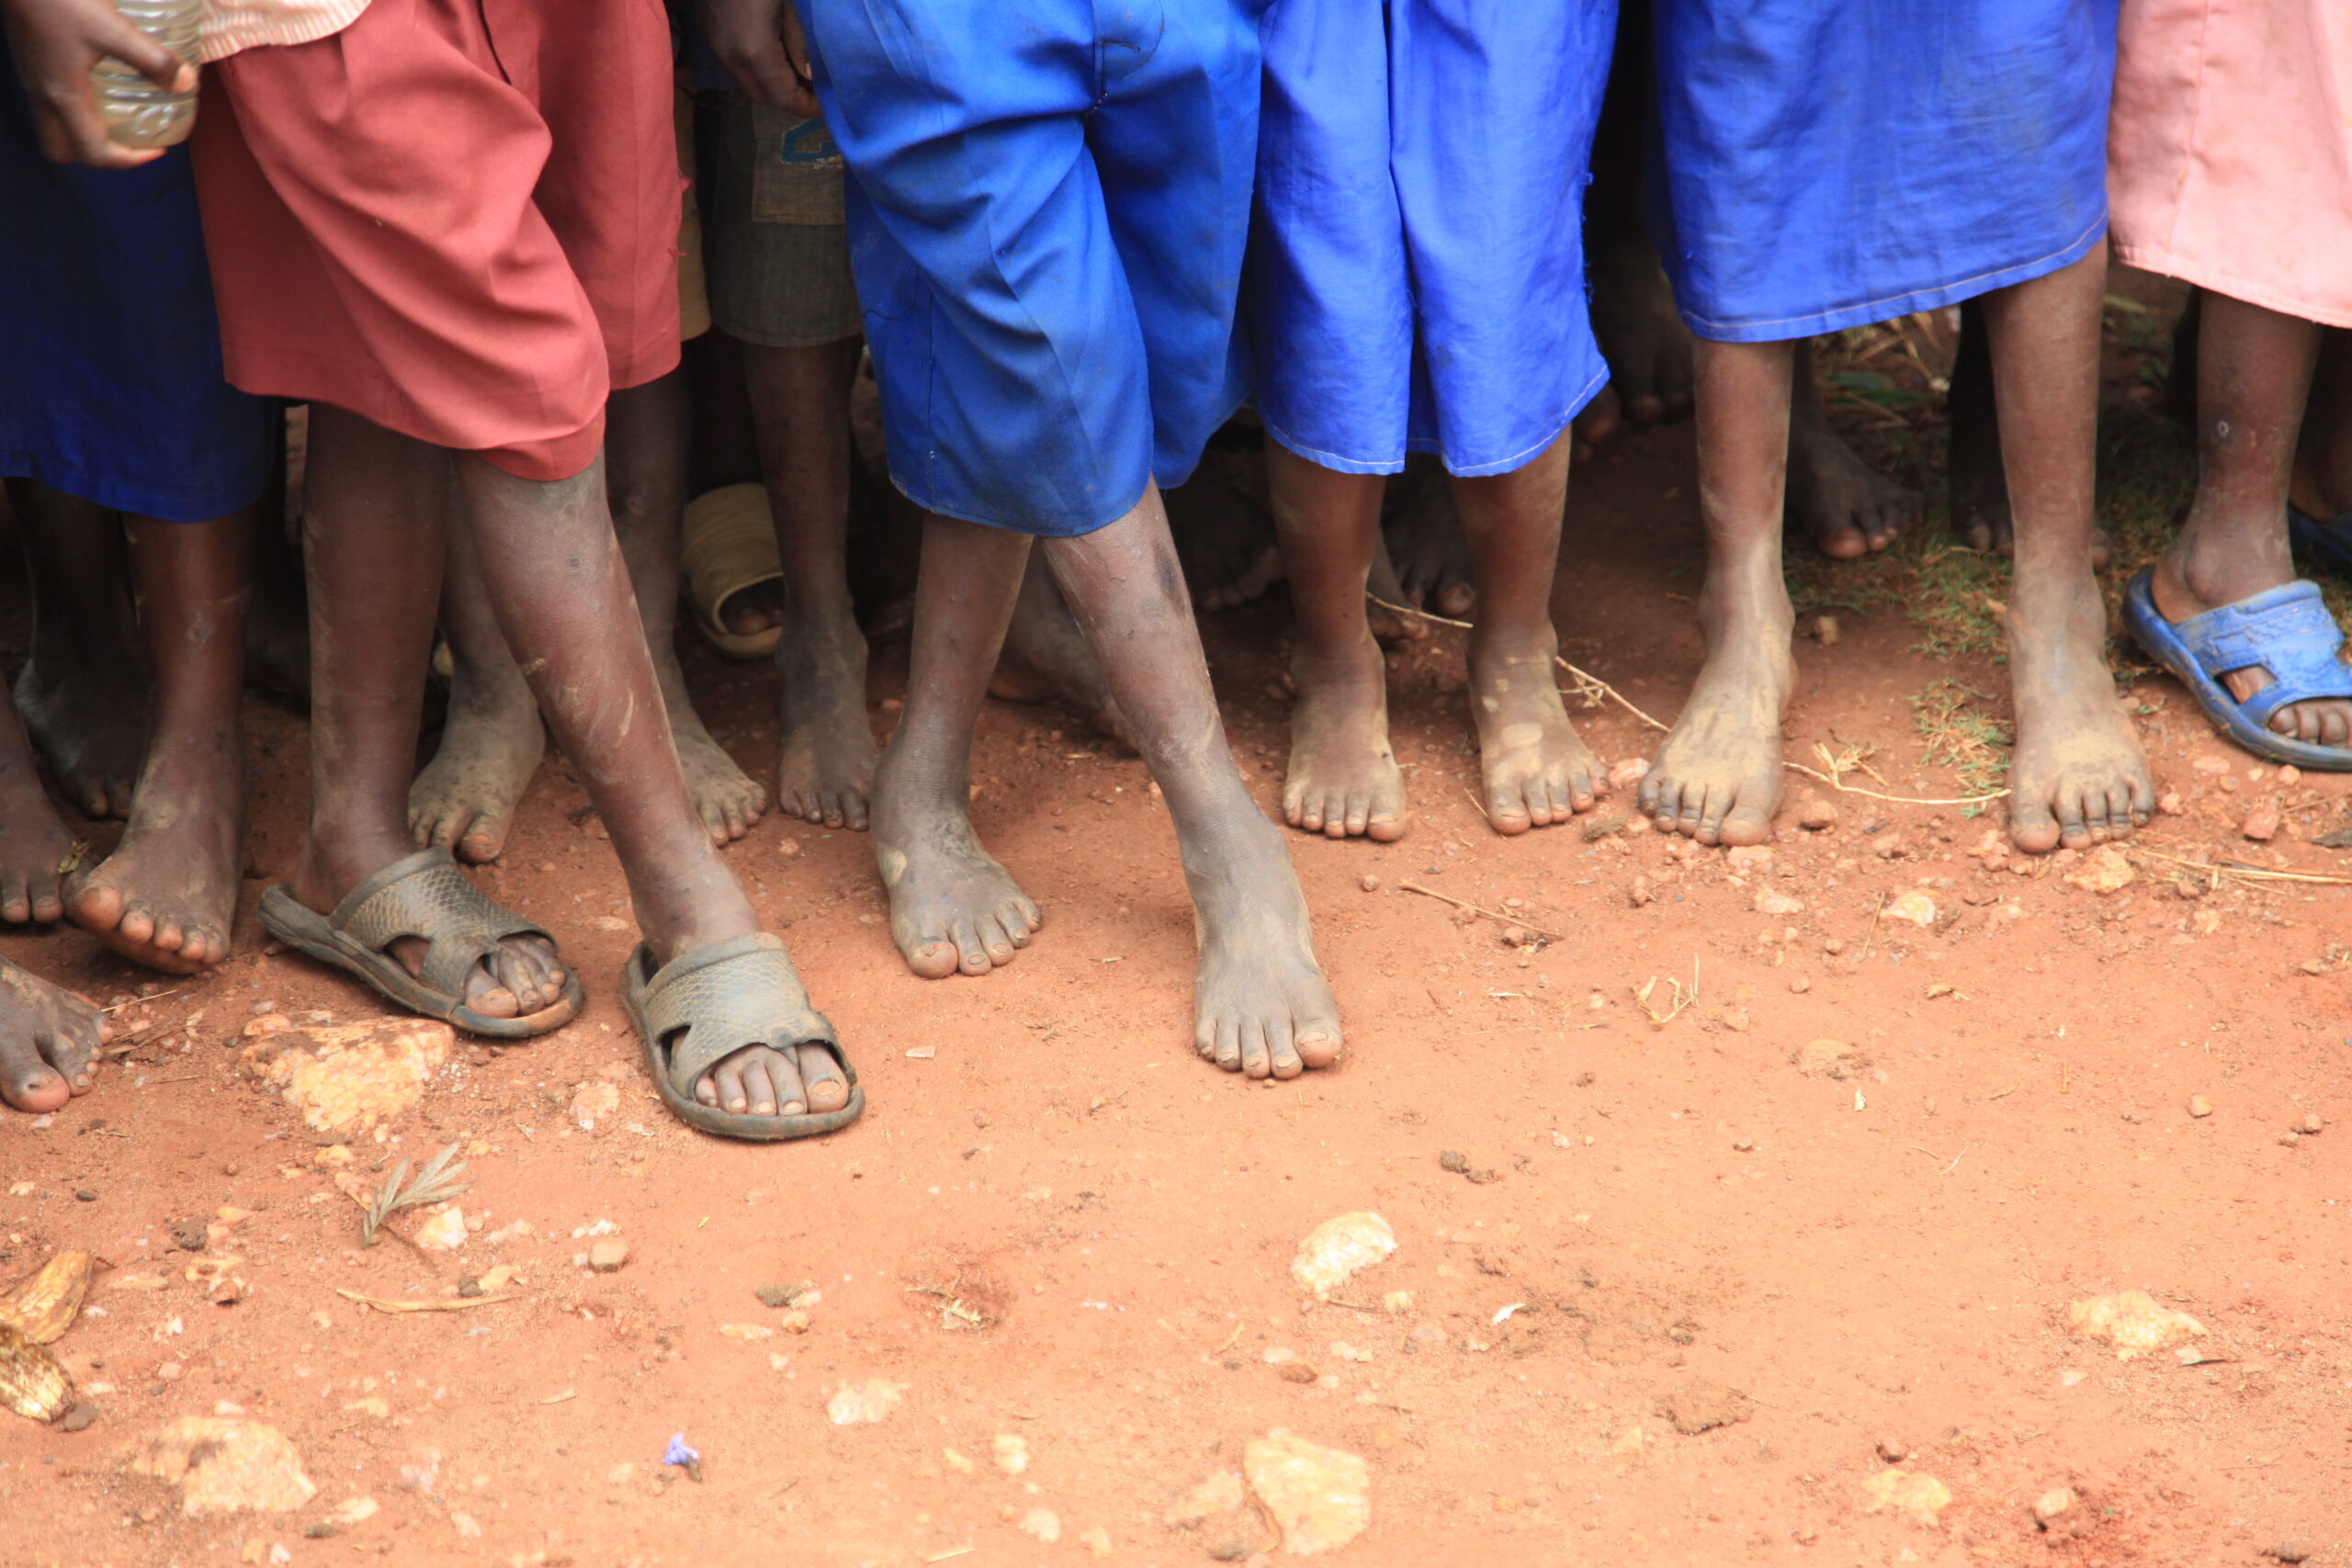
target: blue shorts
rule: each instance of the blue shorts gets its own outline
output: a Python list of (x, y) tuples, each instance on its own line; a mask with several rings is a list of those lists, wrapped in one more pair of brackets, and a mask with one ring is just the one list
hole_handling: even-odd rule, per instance
[(51, 164), (40, 152), (32, 116), (5, 48), (0, 48), (0, 205), (7, 233), (0, 243), (0, 476), (33, 479), (69, 495), (144, 517), (190, 523), (225, 515), (256, 501), (268, 483), (279, 428), (277, 402), (236, 391), (224, 379), (218, 322), (187, 150), (180, 146), (139, 169), (115, 171)]
[(2086, 254), (2106, 233), (2106, 130), (2115, 66), (2116, 0), (1657, 0), (1656, 27), (1661, 157), (1653, 159), (1649, 214), (1682, 317), (1701, 337), (1735, 343), (1792, 339), (1936, 308), (2056, 271)]
[(802, 0), (818, 93), (851, 174), (845, 204), (854, 274), (882, 396), (890, 469), (897, 487), (931, 512), (1036, 535), (1082, 535), (1132, 511), (1150, 482), (1179, 484), (1248, 390), (1248, 357), (1234, 331), (1257, 138), (1259, 51), (1253, 8), (1234, 0), (1135, 0), (1123, 7), (1066, 0)]
[(1409, 451), (1436, 453), (1456, 475), (1507, 473), (1542, 455), (1608, 377), (1589, 322), (1581, 237), (1583, 190), (1615, 32), (1616, 0), (1273, 0), (1263, 24), (1264, 94), (1248, 290), (1261, 379), (1256, 400), (1271, 436), (1296, 454), (1340, 472), (1397, 472)]

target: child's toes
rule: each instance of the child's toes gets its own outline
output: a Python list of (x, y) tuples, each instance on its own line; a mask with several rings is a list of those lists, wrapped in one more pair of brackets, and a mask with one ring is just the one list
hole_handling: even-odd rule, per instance
[(797, 1059), (797, 1071), (802, 1088), (801, 1094), (808, 1112), (822, 1114), (842, 1109), (849, 1100), (851, 1091), (831, 1052), (820, 1044), (807, 1043), (791, 1053)]

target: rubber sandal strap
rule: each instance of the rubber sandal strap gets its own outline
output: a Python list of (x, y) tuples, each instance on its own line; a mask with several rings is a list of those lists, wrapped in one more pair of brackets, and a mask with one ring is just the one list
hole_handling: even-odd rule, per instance
[(720, 614), (727, 602), (741, 592), (784, 576), (768, 492), (763, 485), (753, 482), (721, 487), (695, 498), (685, 509), (681, 533), (681, 567), (698, 629), (721, 652), (738, 659), (758, 658), (771, 652), (780, 637), (780, 628), (741, 634), (729, 630)]
[(831, 1051), (847, 1081), (854, 1088), (856, 1078), (829, 1021), (808, 1006), (807, 994), (780, 939), (763, 931), (710, 944), (679, 957), (652, 976), (641, 997), (643, 1027), (662, 1050), (665, 1075), (673, 1092), (691, 1102), (695, 1083), (718, 1063), (747, 1046), (764, 1045), (780, 1050), (813, 1043)]
[(503, 938), (532, 934), (554, 942), (548, 932), (492, 901), (458, 869), (448, 848), (437, 846), (401, 859), (362, 881), (335, 908), (328, 923), (349, 941), (380, 954), (401, 937), (417, 937), (429, 944), (417, 978), (432, 991), (462, 999), (472, 969), (497, 952)]
[(2241, 711), (2255, 724), (2265, 727), (2278, 711), (2299, 701), (2352, 696), (2352, 671), (2337, 657), (2345, 640), (2315, 583), (2300, 580), (2172, 624), (2174, 633), (2206, 672), (2216, 679), (2242, 670), (2261, 669), (2271, 676), (2273, 683), (2240, 703)]
[(2352, 512), (2324, 521), (2290, 504), (2288, 508), (2289, 533), (2293, 545), (2338, 577), (2352, 578)]

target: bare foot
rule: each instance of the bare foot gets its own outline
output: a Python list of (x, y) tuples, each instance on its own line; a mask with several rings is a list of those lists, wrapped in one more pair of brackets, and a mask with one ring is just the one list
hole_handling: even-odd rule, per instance
[(1172, 536), (1195, 605), (1211, 612), (1255, 601), (1286, 575), (1271, 517), (1212, 467), (1204, 467), (1186, 484), (1163, 493)]
[(1100, 665), (1057, 590), (1039, 552), (1033, 552), (988, 692), (996, 698), (1014, 702), (1056, 701), (1076, 711), (1101, 733), (1132, 745), (1133, 739)]
[(741, 840), (764, 813), (767, 804), (765, 787), (746, 774), (709, 732), (694, 707), (673, 647), (652, 648), (653, 662), (687, 787), (704, 826), (716, 845)]
[(1623, 416), (1637, 425), (1679, 419), (1691, 412), (1694, 384), (1692, 338), (1677, 311), (1671, 288), (1638, 223), (1624, 226), (1595, 224), (1589, 232), (1592, 280), (1591, 318), (1594, 335), (1611, 369), (1611, 381)]
[(0, 725), (7, 728), (6, 739), (0, 740), (0, 919), (9, 923), (58, 920), (64, 913), (62, 868), (78, 840), (61, 821), (40, 781), (28, 743), (12, 714), (0, 714)]
[(1283, 798), (1283, 817), (1290, 825), (1337, 839), (1358, 835), (1389, 842), (1404, 837), (1408, 827), (1405, 783), (1389, 744), (1384, 662), (1378, 644), (1366, 632), (1359, 645), (1329, 659), (1318, 658), (1303, 645), (1294, 652), (1293, 672), (1297, 693), (1291, 717), (1292, 743)]
[(1475, 567), (1450, 479), (1434, 460), (1410, 462), (1405, 474), (1392, 482), (1392, 492), (1399, 492), (1397, 504), (1384, 515), (1383, 529), (1386, 549), (1406, 604), (1450, 617), (1464, 617), (1476, 603)]
[(778, 643), (775, 656), (782, 682), (782, 745), (776, 796), (778, 810), (810, 822), (863, 831), (867, 826), (877, 755), (866, 710), (866, 644), (844, 606), (837, 615), (803, 616)]
[(1802, 388), (1792, 401), (1786, 485), (1786, 525), (1810, 538), (1824, 555), (1842, 561), (1882, 551), (1917, 522), (1919, 495), (1871, 468), (1824, 419), (1817, 396)]
[(1471, 694), (1480, 744), (1485, 810), (1491, 828), (1508, 837), (1571, 818), (1577, 813), (1589, 810), (1605, 786), (1601, 769), (1568, 718), (1553, 673), (1555, 639), (1547, 634), (1539, 641), (1507, 647), (1482, 628), (1472, 635), (1468, 653)]
[(460, 662), (454, 676), (447, 715), (435, 756), (413, 782), (409, 792), (409, 830), (418, 847), (449, 846), (459, 860), (479, 864), (497, 859), (512, 827), (515, 809), (545, 751), (545, 730), (536, 702), (509, 660), (510, 679), (483, 679)]
[[(523, 1018), (554, 1008), (561, 999), (569, 975), (549, 941), (533, 934), (503, 938), (495, 953), (476, 964), (468, 975), (463, 1001), (469, 1010), (486, 1018)], [(330, 914), (365, 877), (409, 852), (404, 845), (379, 846), (374, 854), (358, 845), (328, 852), (314, 839), (306, 843), (288, 886), (296, 899), (312, 911)], [(421, 937), (399, 937), (386, 950), (414, 975), (421, 975), (429, 942)]]
[(1790, 645), (1793, 619), (1776, 550), (1769, 562), (1751, 563), (1738, 581), (1722, 585), (1711, 580), (1701, 599), (1700, 615), (1708, 653), (1689, 701), (1642, 782), (1637, 799), (1661, 829), (1678, 831), (1704, 844), (1756, 845), (1768, 839), (1783, 784), (1781, 725), (1795, 672)]
[(875, 843), (877, 864), (890, 899), (892, 936), (914, 974), (936, 979), (958, 973), (978, 976), (1008, 962), (1042, 925), (1042, 910), (976, 840), (962, 803), (947, 798), (912, 799), (908, 792), (891, 790), (887, 761), (876, 795)]
[(2152, 814), (2155, 795), (2143, 749), (2116, 701), (2114, 684), (2105, 660), (2105, 613), (2097, 590), (2086, 573), (2078, 589), (2048, 604), (2028, 604), (2024, 592), (2014, 592), (2007, 621), (2018, 728), (2010, 772), (2009, 828), (2014, 843), (2034, 854), (2125, 837)]
[(243, 862), (245, 778), (237, 739), (232, 736), (199, 748), (185, 744), (168, 749), (163, 740), (142, 776), (129, 825), (113, 852), (102, 863), (73, 879), (70, 888), (71, 913), (75, 922), (134, 961), (172, 973), (187, 975), (218, 964), (228, 956)]
[(100, 1048), (111, 1034), (102, 1013), (88, 1002), (0, 958), (0, 1101), (35, 1115), (55, 1111), (93, 1087)]
[(1195, 992), (1195, 1049), (1220, 1067), (1256, 1078), (1288, 1078), (1337, 1062), (1343, 1043), (1335, 1001), (1312, 946), (1308, 913), (1280, 834), (1237, 787), (1238, 805), (1213, 853), (1189, 844), (1183, 861), (1195, 908), (1200, 947)]
[(30, 734), (67, 798), (92, 818), (129, 816), (152, 722), (146, 680), (126, 650), (103, 650), (94, 646), (69, 665), (42, 662), (38, 654), (22, 668), (14, 688), (17, 704)]

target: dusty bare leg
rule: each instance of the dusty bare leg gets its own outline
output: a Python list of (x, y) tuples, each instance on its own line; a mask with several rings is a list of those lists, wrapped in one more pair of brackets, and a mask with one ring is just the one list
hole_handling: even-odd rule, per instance
[(743, 347), (763, 479), (769, 493), (784, 569), (784, 634), (775, 655), (782, 683), (782, 743), (776, 798), (780, 811), (831, 827), (865, 829), (877, 756), (865, 708), (866, 645), (854, 615), (844, 558), (851, 460), (847, 402), (860, 347), (855, 338), (831, 344), (791, 348)]
[(970, 746), (975, 721), (1010, 620), (1031, 545), (1027, 536), (933, 516), (926, 524), (916, 594), (907, 706), (879, 764), (874, 799), (875, 852), (890, 900), (892, 935), (913, 973), (925, 977), (983, 974), (1009, 961), (1043, 923), (1041, 910), (975, 838), (968, 818)]
[(1384, 842), (1402, 838), (1408, 828), (1405, 782), (1389, 744), (1384, 658), (1368, 625), (1365, 589), (1379, 533), (1385, 476), (1338, 473), (1270, 441), (1266, 457), (1277, 536), (1287, 567), (1298, 630), (1291, 665), (1296, 694), (1291, 717), (1292, 745), (1283, 802), (1285, 819), (1293, 826), (1335, 838), (1363, 835)]
[(140, 591), (140, 620), (157, 702), (154, 730), (124, 835), (106, 862), (74, 880), (70, 895), (72, 918), (114, 948), (143, 964), (176, 973), (192, 973), (227, 958), (242, 871), (246, 784), (240, 719), (253, 519), (243, 512), (194, 525), (127, 518), (130, 555)]
[[(454, 458), (462, 526), (471, 531), (491, 604), (548, 720), (600, 813), (629, 885), (639, 924), (658, 964), (759, 928), (757, 914), (718, 854), (688, 794), (623, 558), (611, 526), (602, 461), (566, 479), (544, 482), (517, 479), (471, 453)], [(847, 1102), (849, 1089), (831, 1053), (819, 1046), (778, 1050), (761, 1044), (738, 1051), (716, 1065), (695, 1087), (702, 1102), (757, 1115), (832, 1111)]]
[[(445, 451), (391, 433), (347, 411), (312, 404), (305, 519), (312, 672), (310, 813), (305, 841), (289, 884), (293, 897), (314, 912), (328, 913), (364, 878), (412, 852), (407, 800), (444, 558), (450, 464)], [(556, 1004), (566, 977), (550, 944), (537, 937), (514, 937), (468, 977), (467, 1006), (492, 1018), (527, 1015)], [(425, 942), (403, 937), (390, 950), (413, 970), (421, 970)]]
[(439, 620), (451, 649), (453, 671), (447, 710), (436, 752), (408, 789), (407, 815), (411, 836), (418, 846), (447, 846), (462, 861), (484, 864), (502, 854), (517, 807), (544, 756), (545, 730), (535, 699), (505, 642), (488, 600), (470, 536), (461, 530), (450, 530)]
[(2007, 486), (2014, 525), (2016, 569), (2007, 620), (2018, 733), (2011, 770), (2010, 829), (2017, 846), (2032, 853), (2127, 834), (2154, 810), (2154, 789), (2140, 744), (2119, 708), (2105, 656), (2106, 615), (2092, 567), (2100, 310), (2108, 263), (2104, 245), (2064, 270), (1983, 296)]
[(68, 799), (92, 818), (128, 817), (151, 728), (147, 679), (140, 665), (138, 631), (127, 588), (121, 529), (115, 513), (25, 479), (6, 481), (28, 570), (33, 615), (30, 655), (15, 682), (15, 696), (25, 725)]
[[(2300, 431), (2323, 336), (2319, 324), (2206, 291), (2202, 309), (2198, 368), (2199, 485), (2180, 534), (2153, 572), (2150, 591), (2160, 614), (2174, 622), (2292, 581), (2296, 577), (2284, 521)], [(2269, 727), (2280, 735), (2340, 748), (2352, 737), (2352, 703), (2339, 698), (2294, 703), (2273, 715)], [(2270, 674), (2257, 667), (2222, 675), (2223, 686), (2242, 701), (2272, 683)]]
[(1074, 615), (1093, 648), (1171, 813), (1195, 909), (1199, 953), (1195, 996), (1195, 1048), (1228, 1070), (1285, 1077), (1337, 1061), (1342, 1043), (1336, 1006), (1312, 946), (1308, 912), (1279, 829), (1257, 808), (1232, 761), (1156, 485), (1129, 513), (1096, 532), (1040, 542)]
[[(1949, 421), (1947, 468), (1950, 521), (1953, 529), (1971, 548), (2013, 556), (2015, 525), (2004, 455), (2004, 434), (1996, 403), (1991, 339), (1985, 311), (1989, 295), (1965, 301), (1961, 308), (1962, 331), (1947, 400)], [(2093, 526), (2090, 558), (2094, 569), (2106, 565), (2109, 545), (2102, 529)]]
[(1492, 828), (1507, 836), (1564, 820), (1590, 807), (1605, 787), (1600, 768), (1566, 716), (1555, 676), (1557, 637), (1549, 614), (1567, 489), (1572, 437), (1564, 431), (1540, 457), (1519, 469), (1495, 476), (1454, 479), (1453, 485), (1480, 582), (1479, 611), (1467, 648), (1471, 694), (1480, 740), (1486, 812)]
[(1697, 410), (1701, 502), (1708, 540), (1708, 572), (1699, 608), (1707, 655), (1690, 697), (1641, 784), (1639, 799), (1659, 825), (1706, 843), (1755, 844), (1767, 839), (1782, 784), (1781, 724), (1794, 675), (1790, 643), (1793, 621), (1780, 558), (1793, 343), (1731, 344), (1699, 343)]
[(675, 621), (688, 439), (685, 371), (682, 367), (649, 384), (613, 392), (607, 406), (607, 454), (611, 512), (687, 785), (700, 818), (716, 843), (742, 838), (765, 811), (766, 790), (741, 771), (708, 731), (692, 705), (675, 649)]

